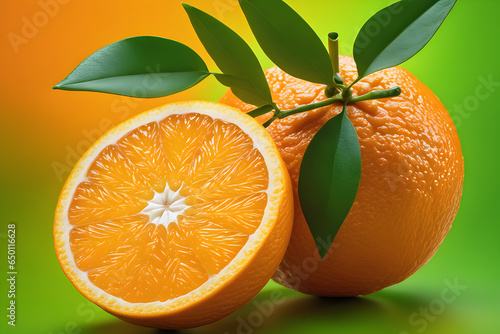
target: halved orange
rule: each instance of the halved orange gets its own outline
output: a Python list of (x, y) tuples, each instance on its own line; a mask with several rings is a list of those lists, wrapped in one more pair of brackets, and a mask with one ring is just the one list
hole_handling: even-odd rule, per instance
[(187, 328), (207, 324), (222, 318), (251, 300), (272, 276), (285, 252), (291, 232), (293, 216), (293, 200), (289, 175), (273, 141), (267, 132), (257, 121), (235, 109), (217, 103), (193, 101), (166, 105), (137, 116), (111, 130), (92, 146), (75, 166), (64, 187), (57, 207), (54, 229), (55, 248), (62, 269), (77, 289), (87, 298), (115, 316), (136, 324), (167, 329)]

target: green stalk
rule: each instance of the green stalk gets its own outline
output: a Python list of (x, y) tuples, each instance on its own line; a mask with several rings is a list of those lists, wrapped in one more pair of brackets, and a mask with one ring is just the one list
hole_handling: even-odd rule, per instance
[(303, 112), (326, 106), (336, 103), (341, 102), (345, 104), (350, 104), (363, 101), (370, 100), (386, 98), (395, 97), (401, 95), (401, 88), (398, 86), (385, 90), (373, 91), (363, 95), (351, 98), (347, 100), (343, 97), (341, 95), (337, 95), (331, 98), (311, 104), (305, 105), (289, 110), (277, 112), (273, 117), (265, 123), (270, 122), (269, 124), (277, 118), (281, 119), (286, 117), (292, 115)]
[(339, 93), (338, 87), (345, 81), (340, 77), (339, 72), (339, 62), (338, 39), (338, 33), (334, 32), (328, 33), (328, 39), (329, 53), (331, 61), (334, 74), (333, 79), (336, 85), (326, 86), (324, 94), (329, 98), (333, 97)]
[(275, 108), (271, 105), (264, 105), (264, 106), (254, 109), (247, 113), (247, 115), (248, 115), (255, 118), (256, 117), (263, 115), (273, 110)]
[(357, 79), (350, 84), (347, 88), (348, 89), (349, 89), (360, 80), (363, 78), (359, 77)]
[(278, 119), (278, 114), (273, 115), (269, 120), (268, 120), (262, 124), (266, 129), (277, 117)]
[(334, 74), (338, 74), (339, 72), (339, 58), (338, 39), (339, 35), (335, 32), (332, 32), (328, 34), (328, 42), (330, 58), (332, 63), (333, 71), (334, 69)]
[(262, 124), (266, 129), (275, 119), (279, 117), (279, 115), (283, 113), (276, 104), (277, 103), (272, 103), (272, 106), (274, 110), (274, 115), (268, 120)]
[(314, 103), (298, 107), (290, 110), (282, 111), (278, 114), (278, 118), (282, 119), (288, 116), (310, 110), (322, 107), (338, 102), (343, 102), (343, 98), (341, 96), (337, 95), (337, 96), (321, 101)]
[(363, 95), (352, 98), (349, 103), (354, 103), (369, 100), (387, 98), (399, 96), (402, 92), (400, 86), (396, 86), (389, 89), (385, 90), (383, 90), (373, 91)]

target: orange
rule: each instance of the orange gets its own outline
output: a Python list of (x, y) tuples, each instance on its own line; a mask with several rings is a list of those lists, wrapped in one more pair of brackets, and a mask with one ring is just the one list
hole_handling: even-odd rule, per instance
[[(327, 296), (352, 296), (368, 294), (402, 281), (414, 273), (433, 256), (449, 230), (459, 207), (463, 181), (463, 160), (458, 136), (452, 121), (443, 105), (430, 89), (401, 67), (395, 67), (369, 75), (353, 87), (354, 96), (399, 85), (403, 91), (400, 97), (360, 102), (348, 106), (348, 116), (354, 125), (360, 141), (362, 161), (361, 180), (355, 203), (335, 238), (328, 254), (321, 260), (301, 209), (298, 197), (297, 186), (301, 161), (308, 144), (323, 124), (341, 111), (341, 105), (337, 104), (294, 115), (274, 122), (268, 128), (289, 170), (294, 190), (295, 216), (291, 240), (283, 260), (274, 276), (276, 282), (308, 294)], [(274, 67), (265, 72), (274, 98), (280, 109), (286, 110), (325, 99), (324, 86), (297, 79)], [(352, 58), (343, 56), (340, 60), (342, 77), (350, 84), (357, 76), (355, 64)], [(254, 108), (238, 100), (229, 90), (219, 101), (246, 112)], [(271, 115), (262, 115), (259, 121), (267, 120)]]
[(205, 102), (185, 102), (168, 105), (143, 113), (112, 129), (89, 149), (77, 164), (65, 184), (57, 207), (54, 229), (55, 249), (64, 272), (74, 285), (85, 297), (121, 319), (140, 325), (169, 329), (187, 328), (207, 324), (222, 318), (251, 300), (273, 275), (287, 247), (293, 220), (293, 196), (287, 170), (271, 137), (257, 121), (239, 111), (221, 104)]

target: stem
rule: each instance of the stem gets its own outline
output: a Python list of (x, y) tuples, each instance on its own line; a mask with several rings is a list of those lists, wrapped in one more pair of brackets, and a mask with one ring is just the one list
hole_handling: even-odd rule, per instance
[(339, 93), (339, 89), (337, 87), (338, 81), (341, 80), (343, 81), (338, 74), (339, 70), (339, 63), (338, 40), (338, 33), (334, 32), (329, 32), (328, 37), (329, 53), (333, 70), (334, 75), (332, 79), (334, 84), (327, 86), (324, 92), (327, 98), (331, 98)]
[(274, 110), (274, 113), (272, 117), (268, 120), (262, 124), (266, 129), (281, 113), (282, 115), (282, 112), (276, 104), (277, 103), (272, 103), (271, 105)]
[[(333, 80), (335, 84), (335, 87), (340, 87), (344, 82), (343, 78), (339, 75), (340, 70), (339, 63), (339, 53), (338, 40), (339, 36), (337, 32), (332, 32), (328, 34), (328, 38), (329, 52), (332, 65), (334, 73)], [(332, 96), (339, 92), (337, 90)], [(330, 95), (326, 97), (331, 97)]]
[(399, 96), (402, 92), (400, 87), (396, 86), (386, 90), (382, 90), (374, 91), (367, 93), (367, 94), (355, 97), (350, 100), (349, 103), (354, 103), (363, 101), (368, 100), (379, 99), (393, 97)]
[(344, 91), (343, 89), (342, 96), (343, 100), (346, 104), (351, 102), (352, 98), (352, 91), (349, 89), (345, 89)]
[(398, 96), (401, 94), (401, 88), (398, 86), (385, 90), (373, 91), (364, 95), (352, 98), (347, 101), (340, 95), (314, 103), (302, 106), (289, 110), (277, 112), (270, 120), (263, 124), (274, 121), (276, 117), (280, 119), (284, 118), (288, 116), (322, 107), (338, 102), (342, 102), (347, 105), (348, 104), (369, 100), (386, 98)]
[(338, 41), (338, 37), (339, 37), (338, 33), (334, 32), (330, 32), (328, 35), (328, 41), (330, 58), (331, 60), (333, 69), (335, 74), (339, 73), (339, 58)]
[(337, 96), (315, 103), (310, 104), (301, 106), (290, 110), (282, 111), (276, 116), (281, 119), (291, 115), (310, 110), (322, 107), (338, 102), (343, 102), (343, 98), (341, 96), (337, 95)]
[(349, 89), (360, 80), (363, 78), (359, 77), (357, 79), (350, 84), (347, 88), (348, 89)]
[(276, 103), (273, 102), (271, 105), (272, 105), (274, 110), (275, 110), (275, 114), (278, 114), (282, 112), (276, 104)]
[(267, 113), (274, 109), (274, 106), (272, 105), (265, 105), (248, 112), (247, 114), (252, 117), (257, 117)]
[(266, 129), (277, 117), (278, 119), (278, 115), (276, 112), (271, 118), (262, 124)]

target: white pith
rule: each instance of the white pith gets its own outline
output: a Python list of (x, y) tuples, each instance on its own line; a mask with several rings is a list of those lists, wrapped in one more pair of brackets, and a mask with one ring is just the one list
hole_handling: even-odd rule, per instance
[[(61, 195), (62, 200), (56, 213), (55, 236), (61, 252), (59, 259), (68, 276), (78, 290), (84, 294), (91, 294), (96, 297), (94, 301), (100, 306), (118, 313), (125, 312), (134, 312), (138, 314), (162, 314), (171, 310), (177, 310), (216, 291), (232, 278), (235, 272), (254, 255), (276, 220), (276, 215), (282, 194), (277, 190), (282, 188), (283, 169), (280, 163), (280, 158), (266, 130), (249, 117), (243, 115), (235, 118), (235, 112), (242, 113), (235, 109), (214, 103), (195, 102), (166, 105), (139, 115), (128, 121), (117, 126), (105, 135), (87, 151), (77, 164), (69, 177)], [(213, 118), (228, 122), (237, 126), (252, 139), (255, 148), (261, 153), (268, 168), (268, 176), (267, 203), (261, 224), (245, 245), (230, 263), (217, 274), (196, 289), (182, 296), (163, 302), (131, 303), (110, 294), (95, 286), (88, 278), (87, 274), (77, 267), (70, 247), (69, 233), (73, 227), (68, 220), (68, 210), (74, 193), (78, 185), (85, 180), (88, 167), (105, 147), (115, 143), (129, 132), (136, 128), (151, 122), (159, 122), (170, 115), (196, 113), (205, 114)]]
[(141, 211), (141, 214), (149, 215), (149, 223), (152, 223), (156, 225), (163, 225), (166, 229), (170, 223), (177, 223), (177, 217), (183, 213), (189, 206), (185, 204), (186, 198), (181, 195), (180, 194), (181, 187), (176, 191), (171, 190), (167, 182), (163, 192), (155, 192), (153, 198), (148, 201), (148, 205)]

